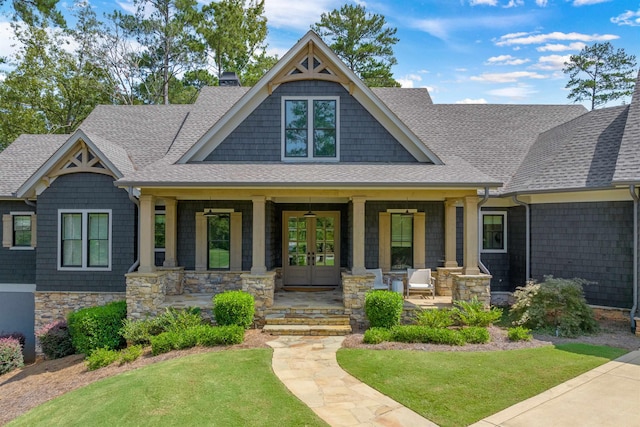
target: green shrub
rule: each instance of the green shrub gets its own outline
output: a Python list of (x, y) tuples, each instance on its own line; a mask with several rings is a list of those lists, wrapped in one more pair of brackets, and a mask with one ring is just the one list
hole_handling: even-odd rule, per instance
[(165, 332), (156, 336), (152, 336), (150, 340), (152, 349), (152, 353), (154, 356), (165, 353), (169, 352), (175, 349), (174, 345), (177, 340), (178, 333), (174, 332)]
[(486, 327), (500, 320), (502, 315), (502, 309), (494, 307), (489, 310), (486, 310), (482, 302), (478, 301), (477, 297), (473, 297), (472, 301), (454, 301), (454, 308), (452, 311), (452, 316), (456, 324), (463, 326), (473, 326)]
[(363, 342), (367, 344), (378, 344), (383, 342), (392, 340), (392, 333), (389, 329), (385, 328), (374, 327), (365, 331), (364, 337), (363, 338)]
[(531, 283), (524, 287), (518, 287), (514, 293), (515, 302), (510, 311), (511, 315), (515, 318), (514, 324), (532, 329), (545, 331), (561, 336), (573, 337), (583, 334), (596, 332), (598, 327), (591, 309), (587, 304), (583, 292), (583, 286), (592, 283), (582, 279), (561, 279), (546, 275), (542, 283)]
[(19, 339), (11, 337), (7, 337), (3, 338), (0, 338), (0, 376), (24, 365), (22, 350)]
[(402, 295), (396, 292), (380, 290), (368, 292), (365, 296), (365, 312), (371, 327), (390, 328), (399, 324), (401, 319), (404, 301)]
[(92, 307), (83, 309), (70, 313), (67, 319), (73, 345), (77, 352), (89, 355), (93, 351), (100, 348), (113, 349), (122, 348), (125, 342), (120, 333), (126, 314), (126, 301), (117, 301), (101, 306)]
[(167, 308), (164, 313), (159, 316), (150, 323), (150, 333), (153, 335), (157, 335), (162, 332), (171, 331), (177, 332), (185, 330), (191, 327), (201, 325), (203, 322), (200, 308), (196, 307), (190, 307), (183, 309)]
[(464, 338), (467, 343), (476, 344), (482, 344), (490, 342), (490, 336), (488, 331), (485, 327), (473, 326), (461, 329), (460, 332)]
[(426, 309), (419, 312), (416, 320), (416, 324), (433, 328), (446, 328), (454, 324), (454, 321), (452, 315), (452, 310), (448, 309)]
[(252, 326), (255, 308), (254, 298), (251, 294), (241, 291), (229, 291), (216, 295), (213, 299), (213, 306), (214, 316), (217, 324), (221, 326), (234, 325), (238, 325), (247, 329)]
[(520, 326), (512, 327), (507, 329), (507, 333), (509, 341), (529, 341), (532, 339), (531, 330), (527, 328)]
[(122, 328), (120, 332), (123, 337), (129, 345), (149, 345), (151, 336), (157, 335), (163, 331), (156, 317), (151, 319), (137, 320), (124, 319)]
[(208, 347), (212, 346), (225, 345), (239, 344), (243, 342), (245, 329), (241, 326), (237, 325), (218, 326), (216, 327), (208, 325), (202, 325), (189, 328), (186, 333), (193, 335), (196, 341), (196, 345), (204, 346)]
[(87, 370), (95, 370), (100, 368), (105, 367), (113, 363), (119, 359), (120, 355), (118, 351), (110, 349), (104, 348), (99, 348), (93, 350), (90, 355), (86, 359)]
[(126, 363), (130, 363), (138, 359), (143, 353), (143, 349), (142, 345), (133, 345), (121, 350), (119, 356), (119, 364), (122, 365)]
[(425, 326), (413, 325), (399, 325), (391, 329), (393, 341), (411, 343), (427, 343), (453, 345), (464, 345), (465, 341), (464, 336), (458, 331), (449, 329), (435, 328), (430, 328)]
[(66, 321), (62, 320), (49, 323), (36, 331), (35, 334), (41, 346), (42, 351), (48, 359), (55, 359), (67, 356), (75, 353), (68, 327)]

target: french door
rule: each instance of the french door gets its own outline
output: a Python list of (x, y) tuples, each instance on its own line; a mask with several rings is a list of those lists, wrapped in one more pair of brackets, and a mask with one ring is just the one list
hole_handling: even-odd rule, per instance
[(340, 282), (339, 235), (339, 226), (340, 212), (328, 211), (314, 212), (315, 216), (305, 216), (305, 212), (284, 211), (283, 216), (283, 285), (288, 286), (337, 286)]

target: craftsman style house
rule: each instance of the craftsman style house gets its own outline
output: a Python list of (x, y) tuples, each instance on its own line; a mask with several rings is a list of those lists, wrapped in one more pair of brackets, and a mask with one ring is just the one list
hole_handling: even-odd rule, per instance
[(436, 293), (458, 299), (500, 297), (531, 279), (548, 275), (583, 278), (596, 282), (585, 289), (589, 303), (635, 311), (637, 300), (637, 185), (640, 181), (640, 89), (636, 89), (632, 104), (588, 112), (582, 106), (522, 105), (433, 105), (427, 89), (367, 88), (312, 31), (308, 33), (252, 88), (243, 87), (232, 80), (203, 89), (193, 105), (98, 106), (72, 135), (23, 135), (0, 154), (0, 212), (3, 222), (0, 255), (0, 311), (17, 310), (12, 298), (28, 294), (34, 303), (36, 327), (79, 307), (127, 298), (129, 317), (139, 317), (159, 311), (173, 295), (243, 289), (255, 295), (258, 320), (272, 304), (274, 293), (287, 289), (315, 287), (341, 289), (344, 305), (354, 320), (360, 321), (363, 294), (374, 282), (367, 269), (381, 268), (386, 277), (399, 278), (410, 268), (430, 268), (437, 279)]

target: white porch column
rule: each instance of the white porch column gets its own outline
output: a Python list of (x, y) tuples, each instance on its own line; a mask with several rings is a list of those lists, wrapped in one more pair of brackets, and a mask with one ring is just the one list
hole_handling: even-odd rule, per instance
[(445, 202), (445, 268), (454, 268), (458, 267), (456, 256), (456, 200), (454, 199), (446, 199)]
[(265, 251), (265, 214), (266, 200), (265, 196), (252, 196), (253, 208), (252, 249), (252, 261), (251, 274), (257, 275), (258, 274), (266, 274)]
[(353, 216), (352, 245), (352, 274), (357, 275), (365, 274), (365, 225), (365, 197), (356, 196), (358, 197), (352, 197)]
[(177, 267), (177, 262), (177, 203), (176, 199), (165, 199), (165, 259), (163, 265), (165, 267)]
[(140, 209), (139, 213), (140, 229), (140, 263), (138, 271), (146, 273), (155, 271), (155, 241), (154, 237), (155, 233), (155, 196), (147, 194), (143, 194), (139, 196)]
[(464, 244), (463, 251), (464, 255), (463, 264), (463, 275), (479, 275), (480, 271), (478, 267), (478, 204), (479, 198), (476, 196), (468, 196), (464, 198)]

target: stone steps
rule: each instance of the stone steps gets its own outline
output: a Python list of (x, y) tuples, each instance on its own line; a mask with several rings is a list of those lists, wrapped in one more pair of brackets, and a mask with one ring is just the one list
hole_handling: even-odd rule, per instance
[(338, 311), (340, 310), (320, 309), (315, 309), (308, 308), (304, 309), (288, 309), (287, 311), (268, 314), (265, 318), (266, 323), (262, 331), (274, 335), (296, 335), (327, 336), (346, 335), (352, 332), (350, 324), (350, 317), (344, 314), (344, 309), (341, 314), (327, 313), (327, 311)]
[(263, 332), (272, 334), (273, 335), (295, 335), (318, 336), (341, 336), (350, 334), (352, 330), (350, 325), (308, 325), (304, 324), (272, 325), (268, 324), (263, 327)]

